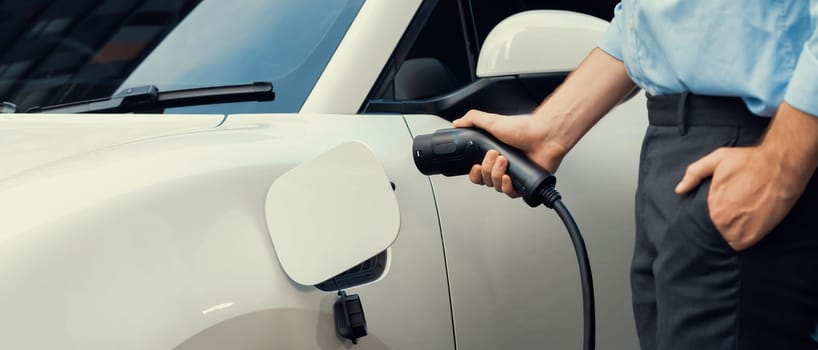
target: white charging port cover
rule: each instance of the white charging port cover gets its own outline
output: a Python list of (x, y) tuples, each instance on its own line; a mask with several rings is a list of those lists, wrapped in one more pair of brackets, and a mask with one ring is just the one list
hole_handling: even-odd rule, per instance
[(325, 281), (374, 256), (388, 248), (397, 239), (400, 223), (399, 208), (391, 185), (382, 166), (370, 149), (361, 142), (350, 142), (338, 146), (312, 160), (303, 163), (280, 176), (269, 189), (266, 201), (266, 218), (270, 236), (282, 268), (291, 279), (302, 285), (315, 285)]

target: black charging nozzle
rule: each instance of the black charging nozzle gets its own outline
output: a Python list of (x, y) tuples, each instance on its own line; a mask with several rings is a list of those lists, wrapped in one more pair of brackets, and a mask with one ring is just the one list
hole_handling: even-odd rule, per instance
[(514, 189), (521, 194), (524, 201), (533, 208), (542, 204), (555, 210), (565, 225), (573, 244), (577, 257), (582, 286), (584, 323), (583, 348), (589, 350), (595, 348), (595, 314), (593, 286), (590, 264), (583, 238), (577, 225), (566, 206), (561, 202), (561, 196), (555, 188), (556, 179), (553, 174), (532, 162), (520, 151), (498, 140), (484, 130), (469, 128), (456, 128), (452, 129), (442, 129), (430, 134), (415, 136), (413, 144), (413, 157), (417, 168), (425, 175), (434, 175), (455, 176), (468, 174), (474, 164), (480, 164), (489, 150), (495, 150), (508, 159), (507, 173), (511, 178)]
[(518, 150), (501, 142), (483, 130), (470, 128), (455, 128), (453, 129), (442, 129), (430, 134), (416, 136), (413, 143), (413, 155), (416, 166), (424, 175), (432, 175), (441, 174), (445, 176), (455, 176), (468, 174), (473, 165), (481, 163), (486, 153), (490, 150), (495, 150), (508, 159), (508, 166), (507, 173), (511, 178), (515, 190), (520, 193), (523, 199), (529, 206), (534, 207), (544, 204), (551, 209), (555, 200), (559, 199), (560, 195), (554, 188), (556, 183), (556, 178), (553, 174), (532, 162)]

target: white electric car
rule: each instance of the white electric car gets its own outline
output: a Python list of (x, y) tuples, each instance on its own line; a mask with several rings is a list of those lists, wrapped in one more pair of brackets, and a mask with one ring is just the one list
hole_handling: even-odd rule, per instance
[[(452, 126), (449, 121), (472, 108), (507, 114), (527, 113), (551, 92), (597, 43), (608, 24), (614, 1), (360, 0), (14, 0), (0, 2), (0, 96), (5, 114), (0, 114), (0, 349), (579, 349), (582, 330), (581, 297), (576, 259), (568, 235), (554, 213), (470, 184), (465, 177), (422, 176), (416, 169), (410, 152), (413, 136)], [(647, 121), (643, 97), (638, 95), (614, 109), (565, 159), (557, 175), (557, 186), (585, 235), (595, 277), (598, 349), (635, 349), (637, 345), (631, 310), (628, 277), (633, 238), (632, 210), (639, 146)], [(360, 296), (369, 333), (354, 344), (336, 333), (336, 289)], [(350, 147), (370, 150), (385, 181), (355, 182), (356, 157), (343, 152)], [(321, 159), (340, 166), (337, 176), (295, 172)], [(388, 197), (367, 195), (386, 186)]]

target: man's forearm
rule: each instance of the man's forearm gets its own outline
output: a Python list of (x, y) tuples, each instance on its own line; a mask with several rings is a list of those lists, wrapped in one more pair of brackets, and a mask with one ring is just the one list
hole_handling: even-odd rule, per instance
[(785, 102), (780, 105), (763, 141), (758, 147), (780, 161), (776, 166), (780, 166), (784, 174), (791, 174), (797, 183), (792, 184), (798, 191), (798, 196), (818, 165), (818, 118), (799, 110)]
[(624, 63), (611, 56), (597, 47), (589, 55), (555, 92), (550, 95), (533, 113), (533, 117), (543, 123), (556, 124), (557, 130), (563, 130), (561, 143), (568, 149), (572, 148), (586, 132), (631, 91), (635, 86), (627, 74)]

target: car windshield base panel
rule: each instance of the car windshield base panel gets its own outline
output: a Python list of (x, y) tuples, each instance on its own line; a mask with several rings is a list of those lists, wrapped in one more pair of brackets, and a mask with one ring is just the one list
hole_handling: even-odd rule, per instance
[(146, 113), (162, 113), (164, 109), (169, 108), (237, 102), (264, 101), (272, 101), (275, 97), (272, 82), (255, 82), (249, 84), (206, 87), (180, 90), (160, 91), (154, 86), (150, 85), (126, 89), (108, 98), (96, 99), (43, 107), (34, 107), (28, 110), (27, 113), (131, 113), (137, 112)]

